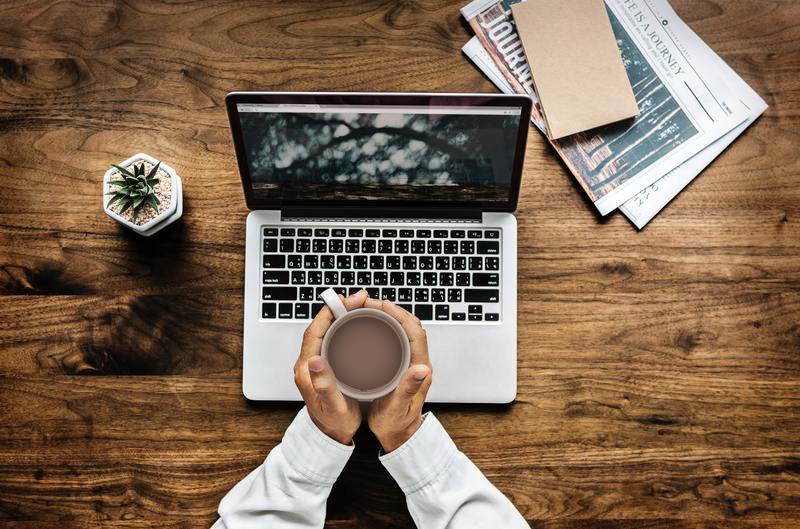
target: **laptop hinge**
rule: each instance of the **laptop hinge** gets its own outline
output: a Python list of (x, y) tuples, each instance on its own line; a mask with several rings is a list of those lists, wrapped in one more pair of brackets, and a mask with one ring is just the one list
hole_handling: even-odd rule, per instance
[(480, 210), (464, 208), (448, 208), (444, 207), (436, 208), (369, 208), (347, 207), (331, 208), (299, 207), (285, 207), (281, 209), (281, 220), (310, 219), (314, 220), (333, 219), (348, 219), (368, 221), (394, 219), (414, 221), (422, 220), (443, 221), (464, 221), (473, 222), (482, 220), (482, 214)]

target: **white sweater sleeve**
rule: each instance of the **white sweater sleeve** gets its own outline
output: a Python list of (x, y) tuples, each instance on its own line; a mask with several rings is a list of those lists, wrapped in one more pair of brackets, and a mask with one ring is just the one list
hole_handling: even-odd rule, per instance
[(354, 447), (342, 445), (322, 433), (313, 422), (304, 406), (285, 433), (282, 442), (271, 451), (263, 464), (238, 483), (221, 501), (218, 511), (220, 517), (211, 529), (247, 529), (251, 528), (290, 529), (301, 529), (322, 528), (325, 520), (326, 502), (333, 484), (337, 479), (352, 453)]
[(405, 493), (410, 513), (418, 529), (529, 529), (529, 525), (509, 500), (493, 486), (475, 465), (458, 449), (437, 419), (429, 412), (418, 431), (402, 446), (390, 453), (379, 457), (382, 463)]

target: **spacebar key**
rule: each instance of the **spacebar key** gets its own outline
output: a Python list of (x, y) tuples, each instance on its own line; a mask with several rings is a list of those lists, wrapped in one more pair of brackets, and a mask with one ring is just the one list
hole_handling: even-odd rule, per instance
[(473, 302), (499, 302), (499, 289), (464, 289), (464, 301), (468, 303)]
[(262, 287), (262, 296), (263, 300), (289, 300), (293, 301), (297, 299), (297, 287)]

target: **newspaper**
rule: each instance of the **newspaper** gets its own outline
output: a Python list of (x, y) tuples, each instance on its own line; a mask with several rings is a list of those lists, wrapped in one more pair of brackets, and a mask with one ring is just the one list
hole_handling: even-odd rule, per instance
[[(640, 110), (640, 116), (632, 121), (614, 124), (553, 141), (552, 145), (601, 213), (607, 214), (711, 144), (745, 120), (749, 114), (725, 88), (724, 84), (694, 66), (689, 59), (689, 41), (676, 40), (677, 34), (666, 30), (672, 24), (683, 25), (686, 32), (693, 34), (674, 13), (665, 0), (605, 0), (608, 13)], [(488, 55), (513, 91), (527, 94), (530, 74), (508, 7), (519, 0), (475, 0), (461, 10)], [(540, 117), (535, 116), (531, 119), (541, 128)]]

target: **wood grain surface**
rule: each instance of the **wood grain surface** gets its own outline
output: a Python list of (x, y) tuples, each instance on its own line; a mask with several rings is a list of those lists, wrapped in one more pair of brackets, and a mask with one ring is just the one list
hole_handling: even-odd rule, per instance
[[(276, 445), (299, 406), (246, 403), (240, 392), (245, 207), (223, 106), (224, 94), (233, 90), (495, 91), (459, 50), (471, 34), (457, 11), (466, 0), (387, 2), (353, 0), (318, 2), (197, 1), (158, 3), (148, 1), (24, 0), (0, 4), (0, 527), (209, 528), (221, 497)], [(618, 212), (601, 219), (537, 132), (530, 135), (519, 211), (519, 396), (506, 407), (440, 406), (433, 408), (456, 442), (537, 528), (747, 528), (800, 527), (800, 3), (794, 0), (680, 0), (674, 4), (679, 14), (769, 102), (769, 110), (642, 232), (638, 232)], [(186, 209), (182, 220), (148, 241), (123, 230), (101, 212), (100, 182), (108, 165), (141, 150), (168, 161), (184, 179)], [(327, 524), (333, 528), (413, 528), (400, 491), (376, 460), (377, 442), (365, 430), (357, 435), (357, 451), (333, 490)]]

